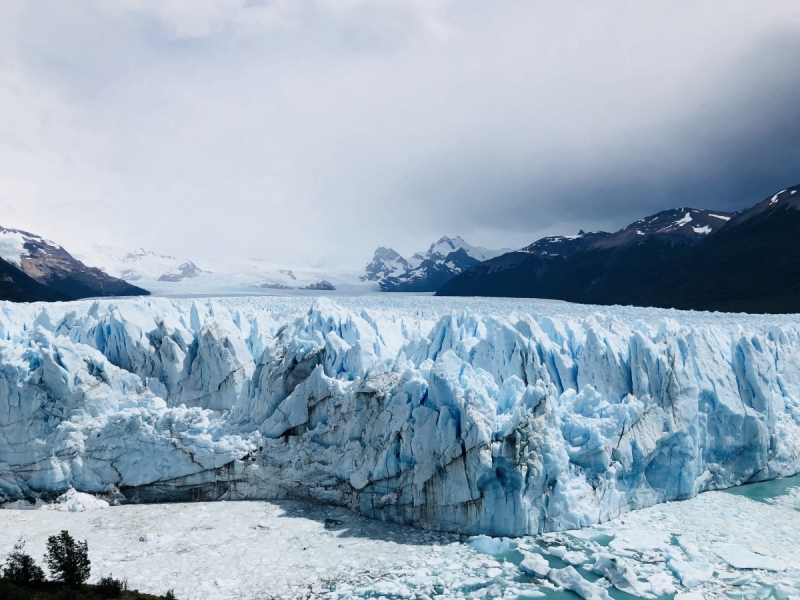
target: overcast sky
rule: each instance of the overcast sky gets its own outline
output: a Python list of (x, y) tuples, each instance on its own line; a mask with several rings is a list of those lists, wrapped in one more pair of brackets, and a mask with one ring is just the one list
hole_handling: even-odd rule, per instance
[(360, 0), (1, 0), (0, 5), (0, 224), (31, 230), (75, 249), (88, 243), (145, 248), (195, 260), (239, 256), (352, 265), (364, 264), (379, 244), (410, 255), (446, 233), (486, 247), (518, 247), (547, 234), (618, 228), (647, 214), (678, 205), (735, 211), (800, 180), (800, 5), (797, 0), (676, 2)]

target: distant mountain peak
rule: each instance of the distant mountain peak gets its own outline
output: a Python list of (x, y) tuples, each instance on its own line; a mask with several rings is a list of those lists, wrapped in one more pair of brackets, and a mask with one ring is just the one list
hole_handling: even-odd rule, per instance
[(472, 265), (507, 252), (508, 248), (497, 251), (469, 244), (460, 236), (451, 237), (444, 235), (430, 245), (427, 251), (416, 252), (408, 260), (391, 248), (381, 247), (377, 248), (371, 261), (366, 267), (362, 280), (377, 282), (382, 291), (435, 291), (442, 282)]
[(394, 249), (383, 247), (378, 247), (375, 252), (372, 261), (365, 268), (365, 275), (362, 276), (362, 280), (380, 282), (386, 278), (411, 269), (412, 265), (398, 253)]
[(158, 253), (141, 248), (132, 251), (108, 246), (99, 246), (95, 245), (86, 253), (79, 255), (83, 261), (96, 266), (110, 275), (129, 281), (153, 280), (173, 282), (195, 277), (206, 272), (201, 269), (192, 261)]
[(469, 244), (460, 236), (451, 237), (444, 235), (430, 245), (427, 251), (416, 252), (411, 258), (406, 259), (390, 249), (380, 248), (376, 251), (374, 261), (367, 266), (367, 278), (377, 282), (382, 291), (434, 291), (451, 277), (480, 262), (507, 252), (507, 249), (496, 251)]
[(158, 279), (158, 281), (167, 282), (178, 282), (183, 280), (200, 276), (204, 271), (200, 269), (191, 261), (186, 261), (174, 269), (161, 275)]

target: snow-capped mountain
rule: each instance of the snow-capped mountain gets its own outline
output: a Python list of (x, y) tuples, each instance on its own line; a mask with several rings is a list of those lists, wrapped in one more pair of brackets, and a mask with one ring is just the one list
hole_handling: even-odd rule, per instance
[(381, 281), (385, 278), (401, 274), (413, 268), (411, 263), (391, 248), (378, 247), (376, 250), (372, 260), (365, 268), (366, 273), (361, 279), (371, 281)]
[(648, 217), (643, 218), (615, 233), (598, 240), (593, 246), (597, 248), (609, 248), (643, 243), (649, 236), (653, 236), (657, 239), (673, 243), (696, 242), (720, 230), (734, 215), (733, 213), (687, 208), (665, 210)]
[(94, 245), (88, 250), (77, 255), (85, 262), (93, 265), (113, 276), (131, 282), (143, 280), (179, 281), (198, 276), (204, 272), (191, 261), (171, 256), (158, 254), (141, 248), (131, 251), (109, 246), (102, 246)]
[(566, 257), (585, 249), (611, 235), (606, 232), (590, 232), (586, 233), (580, 230), (579, 234), (571, 236), (551, 236), (543, 238), (519, 250), (522, 252), (533, 254), (540, 256), (559, 256)]
[(447, 282), (439, 291), (440, 295), (540, 297), (596, 304), (628, 304), (702, 310), (720, 310), (758, 312), (800, 312), (800, 192), (800, 185), (773, 194), (753, 207), (736, 213), (682, 208), (663, 211), (635, 222), (613, 234), (602, 234), (596, 241), (574, 252), (530, 252), (532, 248), (550, 248), (579, 243), (581, 238), (545, 238), (518, 252), (512, 252), (477, 265)]
[(320, 265), (296, 264), (289, 265), (259, 258), (220, 259), (204, 262), (202, 269), (195, 261), (161, 254), (142, 249), (131, 251), (113, 247), (95, 245), (80, 254), (84, 261), (102, 268), (106, 272), (131, 281), (157, 295), (176, 296), (247, 294), (303, 294), (317, 292), (358, 293), (373, 293), (374, 284), (353, 270), (341, 270), (326, 268)]
[(90, 267), (75, 258), (61, 246), (40, 236), (25, 231), (0, 227), (0, 299), (17, 301), (45, 301), (68, 300), (98, 296), (137, 295), (148, 294), (145, 290), (129, 284), (122, 280), (108, 275), (99, 269)]
[(452, 238), (444, 236), (431, 245), (425, 254), (417, 253), (411, 258), (425, 260), (442, 260), (462, 248), (467, 256), (481, 262), (500, 255), (509, 251), (509, 249), (493, 250), (478, 246), (473, 246), (469, 244), (459, 236)]
[(455, 275), (481, 262), (507, 252), (508, 248), (497, 251), (469, 244), (460, 237), (451, 238), (444, 236), (429, 246), (427, 251), (415, 253), (410, 259), (406, 259), (392, 249), (380, 247), (376, 251), (372, 261), (366, 266), (364, 280), (377, 282), (381, 291), (413, 292), (428, 292), (435, 291)]
[(158, 279), (160, 281), (177, 282), (192, 278), (199, 277), (204, 271), (200, 269), (191, 261), (186, 261), (174, 269), (159, 276)]

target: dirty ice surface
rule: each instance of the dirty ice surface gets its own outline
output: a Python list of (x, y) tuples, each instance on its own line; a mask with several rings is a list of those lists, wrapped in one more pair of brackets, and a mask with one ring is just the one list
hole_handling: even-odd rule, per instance
[(707, 492), (691, 500), (662, 504), (626, 514), (608, 523), (578, 530), (512, 539), (422, 531), (395, 524), (364, 519), (338, 507), (296, 502), (231, 502), (104, 506), (72, 492), (55, 505), (41, 504), (27, 511), (23, 502), (9, 504), (0, 513), (0, 555), (8, 554), (17, 538), (26, 538), (28, 550), (37, 558), (43, 554), (46, 537), (64, 528), (89, 543), (93, 580), (110, 573), (142, 591), (161, 593), (173, 588), (179, 599), (288, 598), (558, 598), (625, 599), (634, 598), (800, 598), (800, 477), (745, 486), (730, 492)]

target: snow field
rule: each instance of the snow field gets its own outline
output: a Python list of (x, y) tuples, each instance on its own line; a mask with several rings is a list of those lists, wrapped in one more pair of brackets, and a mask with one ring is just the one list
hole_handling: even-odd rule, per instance
[(171, 301), (157, 298), (0, 307), (0, 494), (7, 499), (53, 497), (71, 488), (115, 500), (308, 499), (346, 507), (363, 516), (451, 532), (513, 536), (586, 527), (656, 503), (693, 497), (700, 492), (798, 473), (800, 465), (796, 444), (800, 430), (800, 333), (796, 316), (750, 316), (579, 306), (556, 302), (395, 297), (321, 299), (260, 297)]

